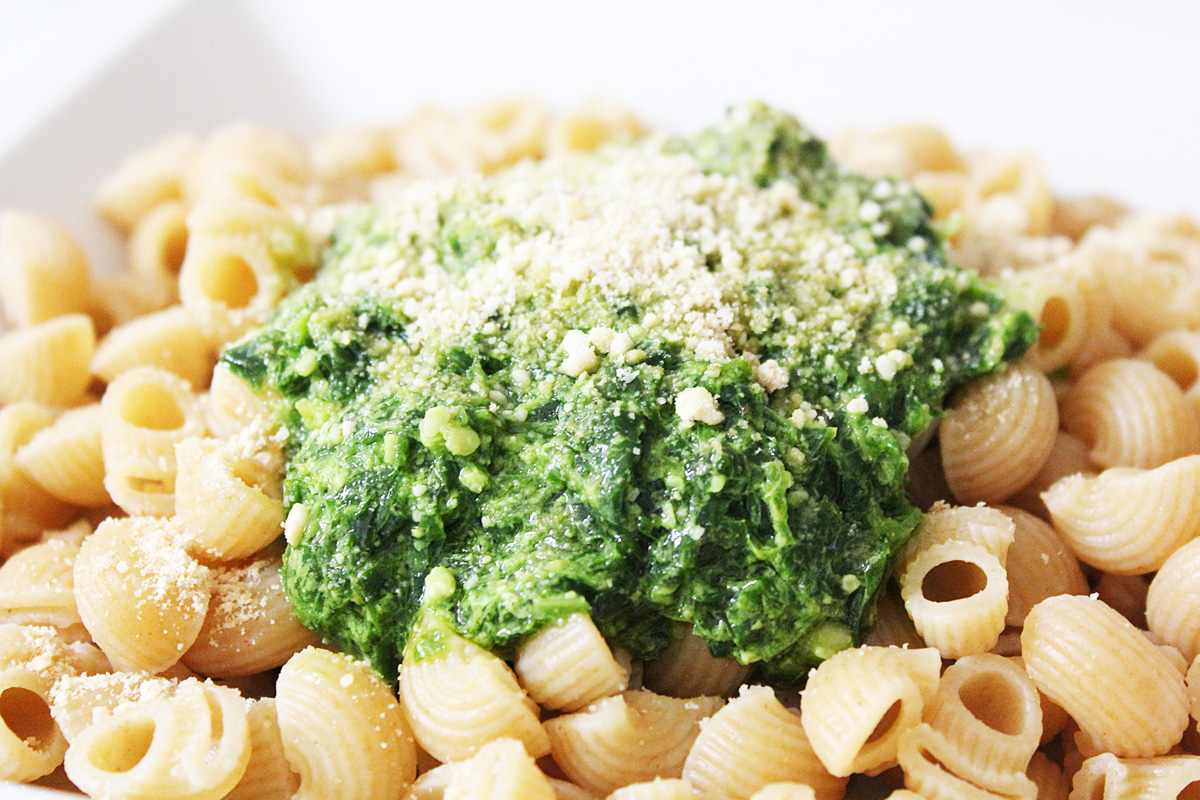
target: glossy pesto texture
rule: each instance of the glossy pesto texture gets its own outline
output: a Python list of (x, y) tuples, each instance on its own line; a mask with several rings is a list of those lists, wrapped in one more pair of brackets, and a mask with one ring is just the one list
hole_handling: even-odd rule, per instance
[[(690, 623), (716, 654), (755, 664), (771, 681), (800, 682), (810, 666), (860, 639), (872, 617), (873, 600), (920, 515), (905, 496), (906, 445), (938, 415), (950, 391), (1025, 351), (1037, 333), (1029, 315), (1007, 311), (992, 288), (947, 263), (924, 201), (902, 182), (870, 180), (841, 170), (796, 119), (760, 104), (737, 108), (721, 124), (688, 138), (660, 139), (564, 160), (520, 166), (498, 176), (418, 185), (393, 204), (357, 211), (338, 228), (317, 279), (287, 300), (269, 326), (226, 352), (223, 360), (271, 401), (288, 436), (286, 502), (307, 508), (307, 524), (284, 556), (284, 583), (296, 612), (307, 625), (393, 679), (420, 610), (426, 576), (437, 566), (441, 591), (425, 602), (468, 638), (503, 655), (562, 615), (587, 610), (611, 643), (648, 658), (667, 644), (675, 621)], [(436, 652), (436, 642), (412, 642), (417, 654)]]

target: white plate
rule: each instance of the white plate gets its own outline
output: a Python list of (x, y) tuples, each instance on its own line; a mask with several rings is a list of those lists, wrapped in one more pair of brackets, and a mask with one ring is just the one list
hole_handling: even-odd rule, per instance
[[(955, 3), (921, 0), (838, 3), (619, 0), (582, 4), (543, 1), (390, 3), (342, 0), (335, 4), (279, 0), (143, 0), (122, 6), (61, 0), (46, 6), (0, 3), (0, 204), (47, 212), (81, 235), (100, 270), (112, 268), (116, 244), (91, 215), (91, 188), (126, 154), (173, 129), (204, 130), (241, 116), (310, 136), (338, 123), (397, 120), (427, 100), (457, 107), (513, 93), (529, 93), (563, 109), (596, 95), (626, 104), (651, 122), (686, 128), (715, 119), (727, 103), (757, 96), (795, 111), (820, 133), (910, 119), (943, 125), (961, 146), (1039, 153), (1055, 188), (1065, 192), (1104, 191), (1144, 210), (1200, 212), (1200, 61), (1195, 55), (1200, 3), (1063, 2)], [(42, 792), (0, 785), (1, 798), (43, 798)]]

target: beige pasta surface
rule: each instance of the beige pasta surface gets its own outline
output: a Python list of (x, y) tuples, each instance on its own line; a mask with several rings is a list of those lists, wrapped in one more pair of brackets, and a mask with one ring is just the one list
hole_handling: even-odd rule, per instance
[(704, 725), (685, 761), (682, 777), (690, 782), (703, 796), (731, 800), (747, 800), (768, 785), (781, 782), (796, 782), (810, 786), (819, 800), (835, 800), (843, 795), (847, 779), (831, 775), (813, 750), (799, 714), (783, 706), (769, 687), (745, 687), (738, 696), (732, 699)]
[(1005, 566), (1009, 589), (1006, 625), (1021, 626), (1030, 609), (1043, 599), (1062, 594), (1087, 594), (1088, 588), (1087, 581), (1074, 554), (1053, 527), (1032, 514), (1014, 507), (1000, 506), (1000, 510), (1012, 519), (1014, 524), (1014, 539), (1007, 552)]
[(94, 508), (108, 507), (113, 502), (105, 486), (105, 474), (102, 443), (102, 433), (104, 422), (103, 410), (97, 402), (82, 407), (65, 411), (50, 425), (36, 433), (14, 456), (15, 464), (42, 488), (64, 502)]
[(683, 772), (685, 759), (700, 732), (701, 721), (713, 715), (722, 705), (720, 698), (704, 697), (686, 699), (661, 696), (647, 691), (629, 691), (600, 700), (582, 711), (548, 720), (545, 724), (554, 761), (572, 781), (592, 792), (604, 795), (630, 784), (650, 781), (656, 778), (680, 778)]
[(86, 254), (77, 239), (68, 231), (53, 221), (40, 215), (10, 209), (0, 210), (0, 304), (8, 321), (18, 327), (29, 327), (58, 316), (89, 311), (92, 300), (90, 292), (91, 280)]
[(1200, 478), (1200, 456), (1188, 456), (1149, 470), (1111, 468), (1093, 477), (1078, 475), (1062, 478), (1042, 494), (1054, 526), (1081, 561), (1115, 575), (1136, 575), (1156, 571), (1173, 552), (1200, 532), (1200, 496), (1193, 490)]
[(688, 626), (684, 627), (658, 657), (645, 663), (643, 670), (643, 680), (646, 687), (656, 692), (674, 697), (727, 696), (736, 691), (750, 673), (750, 667), (730, 658), (718, 658), (712, 655), (710, 648), (703, 638), (693, 633)]
[(1090, 597), (1060, 596), (1041, 601), (1027, 616), (1021, 638), (1023, 659), (1028, 674), (1046, 696), (1067, 711), (1085, 733), (1106, 750), (1120, 757), (1147, 757), (1161, 755), (1178, 743), (1188, 722), (1188, 702), (1182, 675), (1165, 654), (1127, 621), (1101, 601)]
[(565, 711), (576, 711), (601, 698), (616, 694), (628, 688), (629, 666), (620, 662), (587, 615), (575, 614), (533, 636), (520, 647), (513, 669), (525, 690), (533, 700), (544, 708)]
[(95, 350), (96, 332), (91, 318), (82, 314), (66, 314), (28, 327), (0, 334), (0, 362), (6, 366), (0, 373), (0, 404), (9, 404), (24, 400), (50, 406), (67, 407), (74, 405), (83, 398), (90, 380), (87, 368)]
[(1177, 648), (1189, 662), (1200, 653), (1200, 539), (1194, 539), (1179, 548), (1168, 557), (1151, 580), (1145, 602), (1145, 615), (1149, 630), (1165, 643)]
[(973, 383), (946, 413), (938, 431), (945, 477), (956, 498), (964, 504), (1002, 501), (1032, 481), (1045, 464), (1053, 448), (1058, 427), (1057, 402), (1050, 381), (1041, 371), (1027, 364), (1017, 364), (1004, 371)]
[(275, 704), (284, 752), (293, 769), (300, 775), (300, 786), (295, 798), (321, 800), (391, 800), (406, 790), (415, 777), (416, 753), (413, 738), (395, 695), (366, 664), (324, 649), (308, 648), (293, 656), (282, 669), (277, 684)]

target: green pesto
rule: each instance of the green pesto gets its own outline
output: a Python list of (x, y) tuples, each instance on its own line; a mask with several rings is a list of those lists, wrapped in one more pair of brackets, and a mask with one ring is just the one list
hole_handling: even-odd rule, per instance
[[(272, 402), (289, 434), (286, 500), (310, 511), (303, 537), (284, 553), (284, 586), (301, 621), (392, 679), (418, 618), (434, 614), (483, 647), (505, 654), (549, 623), (574, 612), (589, 612), (607, 639), (641, 657), (651, 657), (669, 641), (674, 622), (689, 622), (717, 654), (757, 665), (765, 679), (798, 683), (812, 665), (859, 640), (872, 620), (874, 598), (920, 516), (905, 493), (907, 443), (938, 415), (950, 391), (1025, 351), (1037, 333), (1029, 315), (1008, 311), (992, 287), (948, 264), (925, 202), (904, 182), (870, 180), (842, 170), (794, 117), (753, 104), (695, 136), (647, 143), (417, 190), (393, 206), (366, 208), (347, 219), (337, 232), (316, 280), (289, 298), (268, 327), (228, 350), (223, 360)], [(672, 186), (690, 187), (691, 174), (752, 203), (786, 196), (774, 217), (745, 221), (713, 191), (693, 190), (688, 202), (711, 215), (727, 242), (713, 245), (712, 230), (675, 225), (668, 210), (652, 224), (699, 260), (636, 286), (600, 279), (562, 280), (560, 265), (501, 271), (523, 247), (570, 247), (574, 229), (546, 214), (523, 213), (513, 199), (544, 183), (558, 196), (586, 198), (588, 187), (628, 174), (643, 199), (645, 181), (687, 173)], [(670, 312), (692, 280), (716, 281), (729, 321), (728, 348), (707, 347)], [(593, 369), (564, 375), (563, 333), (600, 329), (627, 334), (635, 351), (597, 355)], [(681, 420), (674, 398), (694, 386), (708, 390), (723, 418), (714, 424)], [(785, 389), (756, 379), (754, 364), (773, 360), (788, 374)], [(438, 651), (433, 634), (411, 643), (418, 656)], [(438, 312), (438, 297), (461, 304), (461, 315)], [(438, 567), (437, 593), (425, 595), (426, 578)], [(433, 280), (435, 287), (415, 292), (405, 281)], [(639, 158), (651, 167), (620, 172)]]

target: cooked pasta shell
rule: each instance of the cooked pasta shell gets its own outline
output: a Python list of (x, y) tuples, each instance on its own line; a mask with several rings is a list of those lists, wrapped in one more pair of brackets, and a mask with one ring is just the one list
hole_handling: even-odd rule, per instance
[(91, 361), (90, 368), (93, 374), (110, 383), (124, 371), (141, 366), (158, 367), (181, 377), (198, 389), (207, 386), (217, 354), (188, 311), (181, 306), (173, 307), (143, 316), (114, 329), (101, 341)]
[(68, 314), (0, 335), (0, 363), (5, 366), (0, 372), (0, 406), (25, 400), (51, 406), (68, 407), (78, 402), (84, 395), (90, 380), (87, 365), (95, 350), (96, 335), (92, 319), (82, 314)]
[(80, 548), (78, 544), (60, 540), (51, 540), (26, 547), (14, 554), (0, 568), (0, 621), (24, 624), (50, 625), (63, 630), (82, 623), (76, 605), (73, 582), (73, 567)]
[(1194, 539), (1180, 547), (1163, 563), (1150, 583), (1145, 602), (1145, 616), (1149, 629), (1164, 642), (1178, 649), (1189, 662), (1200, 653), (1200, 539)]
[(1054, 526), (1081, 561), (1111, 573), (1121, 575), (1143, 574), (1157, 570), (1174, 551), (1200, 531), (1200, 494), (1195, 490), (1200, 483), (1200, 456), (1188, 456), (1150, 470), (1111, 468), (1094, 477), (1070, 476), (1060, 480), (1042, 494)]
[[(419, 657), (410, 652), (406, 655), (400, 671), (400, 689), (405, 714), (420, 745), (440, 761), (449, 761), (470, 757), (484, 744), (496, 738), (507, 737), (518, 739), (533, 757), (540, 757), (550, 752), (550, 742), (539, 720), (537, 706), (525, 695), (512, 671), (503, 660), (452, 632), (440, 632), (445, 645), (438, 654)], [(420, 637), (415, 631), (409, 641)]]
[(90, 635), (117, 668), (132, 671), (160, 672), (175, 664), (197, 637), (205, 617), (212, 589), (208, 570), (190, 557), (178, 542), (167, 521), (154, 518), (111, 518), (100, 524), (92, 535), (85, 540), (76, 559), (73, 572), (79, 614)]
[(812, 748), (831, 774), (845, 777), (856, 772), (875, 774), (895, 765), (899, 738), (903, 732), (920, 722), (926, 705), (937, 691), (941, 660), (940, 654), (933, 648), (914, 649), (866, 646), (841, 651), (825, 661), (810, 673), (802, 698), (800, 719), (812, 722), (804, 726)]
[(66, 411), (47, 427), (39, 431), (16, 453), (14, 460), (17, 466), (44, 489), (64, 502), (94, 508), (108, 507), (113, 502), (104, 484), (105, 476), (102, 445), (103, 412), (98, 402)]
[(61, 315), (86, 312), (91, 306), (90, 286), (91, 281), (85, 252), (72, 234), (50, 219), (27, 212), (8, 209), (0, 211), (0, 303), (9, 322), (18, 327), (29, 327)]
[(186, 208), (181, 202), (167, 201), (159, 204), (141, 218), (131, 233), (129, 244), (129, 261), (134, 273), (164, 287), (169, 300), (178, 301), (177, 279), (185, 256), (189, 236), (186, 221)]
[(1186, 755), (1138, 759), (1118, 758), (1108, 752), (1087, 759), (1073, 778), (1072, 797), (1119, 800), (1125, 798), (1182, 798), (1200, 782), (1200, 756)]
[(292, 770), (286, 759), (273, 698), (265, 698), (247, 702), (247, 719), (250, 737), (250, 758), (242, 778), (223, 800), (291, 800), (299, 786), (299, 778)]
[(948, 735), (926, 723), (921, 723), (910, 730), (901, 738), (898, 759), (905, 776), (905, 786), (927, 800), (1011, 800), (1018, 797), (1024, 800), (1036, 800), (1037, 786), (1024, 773), (985, 773), (976, 769), (962, 749)]
[(1004, 372), (996, 373), (971, 384), (958, 396), (942, 421), (938, 433), (945, 477), (956, 498), (964, 504), (1002, 501), (1034, 479), (1049, 457), (1058, 427), (1057, 402), (1050, 381), (1041, 371), (1027, 364), (1015, 364)]
[(555, 800), (556, 795), (549, 781), (517, 740), (509, 738), (500, 738), (483, 745), (475, 755), (468, 759), (453, 764), (442, 796), (443, 800), (475, 800), (485, 798), (489, 800)]
[(953, 658), (987, 652), (995, 645), (1003, 629), (1007, 606), (1008, 583), (1002, 560), (980, 545), (953, 540), (922, 549), (911, 559), (905, 561), (899, 577), (902, 598), (917, 631), (929, 646), (937, 648), (944, 658)]
[(1015, 507), (1001, 506), (1000, 510), (1014, 521), (1014, 540), (1007, 553), (1005, 567), (1009, 585), (1008, 606), (1005, 622), (1010, 626), (1021, 626), (1029, 610), (1040, 601), (1059, 594), (1087, 594), (1088, 585), (1076, 557), (1054, 528), (1034, 515)]
[(1179, 741), (1188, 722), (1188, 703), (1183, 677), (1162, 651), (1115, 611), (1095, 598), (1063, 595), (1042, 601), (1029, 613), (1022, 634), (1022, 655), (1028, 674), (1047, 697), (1062, 707), (1101, 748), (1122, 757), (1146, 757), (1164, 754)]
[(67, 741), (50, 713), (49, 700), (53, 679), (47, 672), (24, 666), (11, 665), (0, 668), (0, 781), (28, 782), (53, 772), (61, 763), (67, 748)]
[(125, 230), (129, 230), (152, 209), (165, 201), (177, 199), (181, 196), (183, 174), (199, 149), (199, 143), (192, 134), (176, 133), (165, 137), (127, 158), (111, 173), (103, 179), (96, 193), (96, 205), (99, 212), (112, 223)]
[(545, 724), (555, 762), (572, 781), (597, 794), (608, 794), (623, 786), (652, 780), (657, 777), (678, 778), (682, 772), (685, 758), (700, 730), (700, 721), (715, 713), (722, 705), (721, 699), (706, 697), (689, 699), (671, 698), (644, 691), (627, 691), (622, 694), (600, 700), (584, 711), (554, 718)]
[(277, 681), (276, 709), (283, 745), (289, 763), (300, 776), (300, 787), (294, 798), (298, 800), (392, 800), (406, 791), (416, 775), (416, 753), (412, 735), (393, 693), (366, 664), (327, 650), (310, 647), (293, 656), (284, 666)]
[(575, 711), (598, 699), (619, 693), (627, 687), (629, 678), (628, 663), (621, 665), (589, 617), (583, 614), (574, 614), (540, 632), (523, 643), (518, 651), (514, 669), (523, 687), (532, 699), (544, 708), (568, 711)]
[[(655, 779), (651, 781), (633, 784), (618, 789), (609, 795), (607, 800), (696, 800), (699, 796), (688, 781), (680, 779)], [(809, 798), (813, 797), (810, 790)]]
[(1068, 432), (1091, 445), (1090, 458), (1103, 467), (1153, 468), (1200, 450), (1200, 418), (1174, 381), (1149, 362), (1128, 358), (1105, 361), (1090, 368), (1079, 377), (1064, 398), (1060, 410), (1063, 425)]
[(751, 668), (730, 658), (718, 658), (713, 656), (706, 641), (685, 626), (661, 654), (644, 665), (643, 680), (646, 688), (658, 693), (674, 697), (729, 696), (744, 682)]
[(812, 786), (818, 800), (834, 800), (843, 796), (847, 779), (831, 776), (813, 750), (798, 714), (784, 707), (768, 686), (745, 687), (706, 723), (685, 761), (682, 777), (693, 785), (702, 796), (730, 800), (747, 800), (767, 785), (782, 782), (797, 782)]
[(86, 727), (73, 741), (64, 761), (68, 775), (77, 786), (93, 797), (150, 797), (162, 799), (217, 800), (225, 796), (239, 781), (250, 759), (250, 736), (244, 699), (233, 689), (190, 681), (181, 685), (171, 696), (118, 706), (111, 714)]

